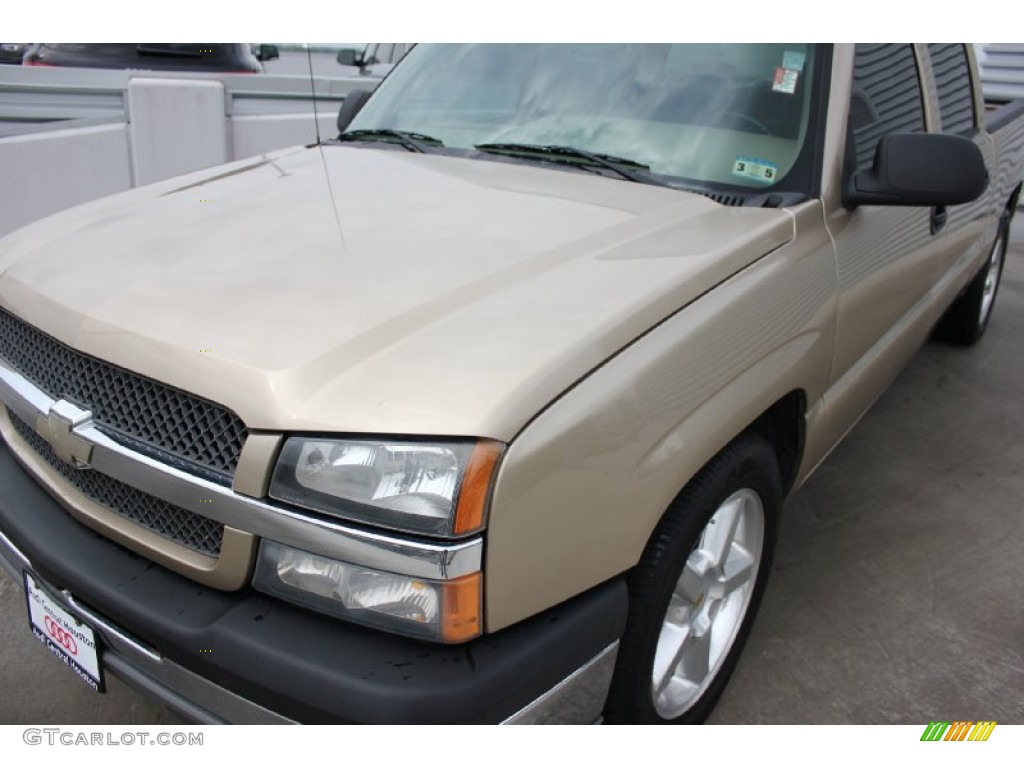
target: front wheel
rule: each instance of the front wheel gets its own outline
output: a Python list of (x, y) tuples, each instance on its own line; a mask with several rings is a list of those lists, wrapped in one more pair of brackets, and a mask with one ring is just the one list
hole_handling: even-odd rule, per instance
[(704, 721), (721, 694), (746, 641), (765, 588), (777, 534), (782, 492), (776, 454), (764, 439), (753, 435), (741, 437), (716, 456), (672, 502), (629, 579), (630, 611), (605, 712), (608, 723), (691, 723)]

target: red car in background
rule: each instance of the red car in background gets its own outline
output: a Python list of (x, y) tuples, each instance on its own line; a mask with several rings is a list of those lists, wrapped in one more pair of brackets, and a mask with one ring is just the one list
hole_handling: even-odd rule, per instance
[(23, 64), (27, 66), (51, 66), (124, 69), (207, 71), (216, 72), (262, 73), (262, 62), (278, 58), (278, 49), (272, 45), (252, 46), (246, 43), (230, 44), (222, 43), (117, 43), (83, 44), (56, 44), (36, 43), (24, 55)]

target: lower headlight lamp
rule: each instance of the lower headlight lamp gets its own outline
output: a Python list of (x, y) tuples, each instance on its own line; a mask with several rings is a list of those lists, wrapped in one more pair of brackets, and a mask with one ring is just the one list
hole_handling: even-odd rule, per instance
[(477, 572), (455, 579), (444, 581), (405, 576), (354, 565), (286, 546), (269, 540), (263, 540), (252, 585), (259, 590), (320, 612), (405, 635), (449, 643), (464, 642), (480, 635), (482, 630), (482, 574)]

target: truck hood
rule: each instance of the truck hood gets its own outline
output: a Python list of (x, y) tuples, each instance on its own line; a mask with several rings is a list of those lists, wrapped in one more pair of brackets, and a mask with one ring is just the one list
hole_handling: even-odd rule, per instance
[(35, 223), (0, 241), (0, 305), (77, 350), (231, 407), (251, 429), (480, 436), (509, 440), (539, 411), (582, 377), (668, 316), (793, 236), (793, 217), (784, 210), (730, 208), (690, 193), (566, 170), (365, 147), (327, 146), (294, 149), (178, 178), (99, 200)]

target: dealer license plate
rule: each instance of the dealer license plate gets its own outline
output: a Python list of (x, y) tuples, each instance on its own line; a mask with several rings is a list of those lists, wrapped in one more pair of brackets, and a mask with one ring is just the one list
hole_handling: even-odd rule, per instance
[(30, 626), (33, 635), (40, 641), (94, 691), (102, 693), (105, 689), (94, 630), (67, 612), (49, 593), (41, 581), (27, 571), (24, 575)]

